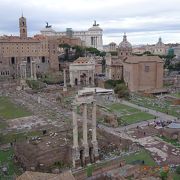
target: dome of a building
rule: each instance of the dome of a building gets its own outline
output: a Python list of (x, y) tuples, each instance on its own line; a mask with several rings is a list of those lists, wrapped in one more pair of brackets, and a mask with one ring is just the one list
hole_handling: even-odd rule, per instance
[(162, 38), (160, 37), (158, 42), (157, 42), (156, 46), (161, 47), (166, 45), (162, 42)]
[(128, 48), (132, 48), (131, 42), (130, 44), (127, 40), (127, 38), (126, 34), (124, 34), (123, 39), (123, 41), (119, 44), (119, 48), (128, 49)]

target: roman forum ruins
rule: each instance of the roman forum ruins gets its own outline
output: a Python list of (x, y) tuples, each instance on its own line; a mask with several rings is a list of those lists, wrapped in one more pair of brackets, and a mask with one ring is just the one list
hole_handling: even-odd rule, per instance
[[(94, 92), (92, 91), (80, 90), (76, 96), (74, 101), (72, 105), (73, 107), (73, 156), (72, 154), (73, 167), (77, 167), (86, 165), (89, 163), (95, 162), (97, 161), (99, 157), (98, 152), (98, 144), (96, 134), (96, 102), (94, 98)], [(83, 136), (82, 149), (79, 145), (78, 140), (78, 131), (77, 112), (77, 108), (82, 105), (83, 107)], [(91, 144), (92, 142), (92, 148), (89, 146), (91, 146), (88, 141), (88, 126), (87, 107), (88, 105), (92, 105), (92, 139)]]

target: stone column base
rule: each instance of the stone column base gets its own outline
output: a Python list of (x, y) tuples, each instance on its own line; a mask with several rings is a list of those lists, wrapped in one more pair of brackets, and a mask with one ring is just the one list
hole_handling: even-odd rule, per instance
[(67, 91), (67, 87), (65, 87), (67, 86), (63, 87), (63, 91), (66, 92)]
[(99, 154), (98, 156), (94, 156), (94, 162), (98, 162), (99, 160)]
[(76, 168), (81, 166), (80, 157), (79, 148), (77, 147), (73, 147), (72, 151), (72, 155), (73, 167)]
[(84, 160), (85, 161), (84, 164), (86, 165), (90, 163), (90, 158), (89, 157), (85, 157)]
[(76, 159), (78, 160), (73, 160), (73, 166), (74, 168), (78, 168), (81, 167), (81, 163), (80, 159)]

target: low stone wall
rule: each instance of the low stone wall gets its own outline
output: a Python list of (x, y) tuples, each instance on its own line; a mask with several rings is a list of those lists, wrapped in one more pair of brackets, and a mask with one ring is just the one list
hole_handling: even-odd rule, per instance
[[(123, 158), (121, 157), (118, 158), (106, 161), (102, 161), (102, 162), (96, 164), (92, 164), (93, 167), (92, 176), (96, 176), (101, 175), (106, 172), (120, 167), (125, 165), (125, 161), (121, 159)], [(73, 177), (74, 175), (75, 179), (79, 180), (83, 180), (87, 178), (88, 177), (87, 170), (88, 167), (86, 167), (86, 168), (78, 170), (75, 170), (73, 173)]]

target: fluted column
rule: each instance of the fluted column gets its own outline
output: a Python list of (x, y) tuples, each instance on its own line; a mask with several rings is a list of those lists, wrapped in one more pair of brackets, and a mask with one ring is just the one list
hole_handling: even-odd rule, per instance
[(94, 161), (97, 161), (99, 157), (98, 148), (98, 144), (96, 134), (96, 103), (94, 100), (92, 110), (92, 141), (93, 147)]
[(66, 69), (63, 69), (64, 78), (64, 82), (63, 91), (67, 91), (66, 76)]
[(97, 141), (96, 134), (96, 102), (93, 102), (92, 113), (92, 142), (93, 142)]
[(85, 102), (83, 105), (83, 141), (84, 153), (83, 160), (85, 165), (89, 163), (89, 150), (88, 141), (88, 137), (87, 122), (87, 105)]
[(75, 168), (79, 166), (80, 166), (80, 155), (78, 143), (78, 131), (77, 116), (77, 107), (74, 103), (73, 106), (72, 112), (73, 120), (73, 148), (72, 155), (73, 167)]
[(74, 148), (78, 147), (78, 132), (77, 117), (77, 106), (73, 104), (73, 109), (72, 113), (73, 117), (73, 146)]

